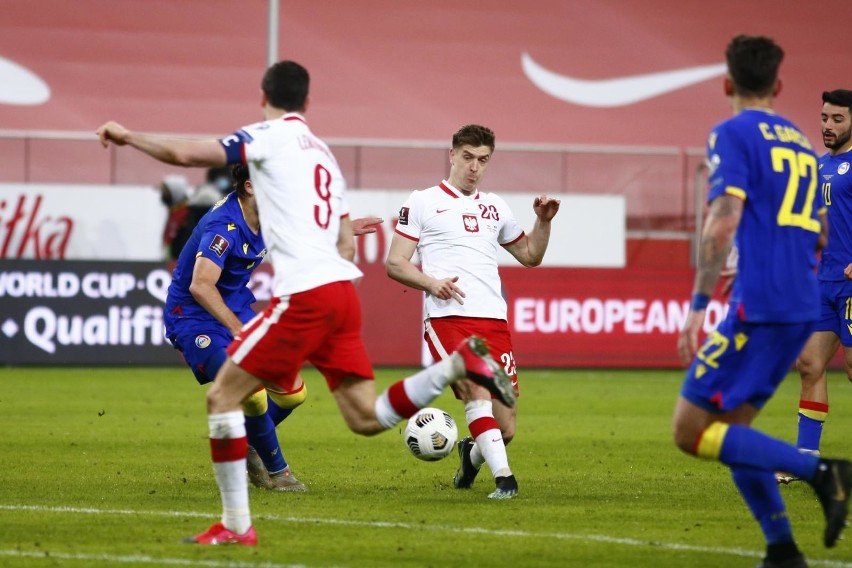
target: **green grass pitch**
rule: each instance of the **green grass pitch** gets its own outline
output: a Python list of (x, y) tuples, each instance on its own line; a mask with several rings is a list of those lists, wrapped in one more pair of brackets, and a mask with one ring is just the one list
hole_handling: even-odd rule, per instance
[[(185, 368), (90, 369), (86, 368), (0, 369), (0, 566), (45, 567), (49, 566), (364, 567), (752, 567), (763, 553), (761, 533), (734, 488), (726, 468), (679, 454), (671, 440), (669, 419), (682, 377), (681, 371), (523, 371), (517, 437), (509, 448), (510, 462), (521, 486), (519, 498), (499, 503), (485, 499), (494, 484), (485, 470), (470, 491), (453, 490), (451, 480), (457, 466), (457, 454), (436, 463), (421, 462), (408, 454), (401, 437), (402, 425), (371, 439), (348, 432), (319, 374), (307, 369), (308, 399), (278, 430), (286, 456), (297, 476), (311, 487), (307, 494), (275, 494), (251, 488), (251, 506), (260, 540), (257, 548), (199, 547), (180, 543), (181, 538), (201, 531), (218, 518), (220, 505), (209, 459), (203, 392)], [(823, 515), (807, 484), (799, 483), (782, 488), (796, 535), (812, 566), (852, 567), (852, 536), (830, 551), (822, 548)], [(826, 455), (852, 456), (852, 388), (841, 373), (830, 374), (831, 415), (822, 441)], [(790, 441), (795, 440), (798, 379), (792, 374), (758, 419), (756, 427)], [(448, 411), (463, 425), (462, 406), (447, 393), (432, 404)], [(382, 388), (411, 370), (387, 369), (378, 372), (377, 387)]]

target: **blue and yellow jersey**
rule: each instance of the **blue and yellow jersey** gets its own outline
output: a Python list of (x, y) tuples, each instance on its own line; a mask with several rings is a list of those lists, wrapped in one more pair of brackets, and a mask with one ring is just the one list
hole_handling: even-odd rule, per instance
[(845, 281), (844, 270), (848, 264), (852, 262), (852, 170), (852, 150), (835, 156), (828, 153), (822, 156), (819, 161), (819, 177), (821, 185), (821, 191), (827, 207), (828, 225), (828, 243), (822, 254), (818, 272), (818, 279), (828, 281)]
[(246, 223), (236, 192), (231, 192), (212, 207), (201, 219), (178, 257), (164, 310), (167, 335), (172, 336), (177, 321), (182, 319), (193, 320), (193, 324), (207, 322), (218, 325), (218, 321), (198, 303), (189, 291), (196, 259), (202, 257), (209, 259), (223, 270), (216, 285), (226, 305), (239, 316), (255, 302), (255, 297), (247, 286), (252, 272), (258, 267), (266, 253), (264, 242), (260, 233), (255, 234)]
[(817, 157), (807, 139), (792, 123), (770, 111), (747, 109), (717, 125), (708, 136), (707, 151), (710, 169), (708, 203), (722, 195), (732, 195), (744, 201), (744, 210), (735, 238), (739, 256), (730, 302), (744, 321), (758, 323), (790, 323), (816, 320), (820, 311), (816, 273), (816, 248), (820, 230), (819, 212), (824, 206), (818, 186), (818, 170)]

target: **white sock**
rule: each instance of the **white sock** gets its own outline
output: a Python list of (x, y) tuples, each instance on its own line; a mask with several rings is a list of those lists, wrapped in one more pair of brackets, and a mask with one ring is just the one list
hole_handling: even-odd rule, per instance
[(425, 407), (441, 394), (448, 384), (446, 368), (447, 362), (441, 361), (414, 374), (404, 379), (404, 383), (405, 391), (412, 403), (419, 408)]
[(389, 429), (404, 419), (394, 410), (394, 408), (389, 399), (389, 393), (387, 389), (377, 397), (375, 404), (375, 411), (376, 417), (379, 422), (385, 429)]
[(474, 400), (466, 404), (465, 409), (466, 422), (469, 426), (477, 420), (481, 420), (493, 426), (479, 433), (475, 438), (475, 443), (470, 455), (472, 464), (476, 467), (481, 467), (482, 463), (487, 463), (494, 477), (505, 477), (511, 475), (511, 471), (509, 467), (506, 447), (503, 441), (502, 434), (493, 415), (492, 402), (488, 400)]
[[(246, 458), (227, 461), (216, 461), (215, 451), (213, 465), (215, 477), (219, 488), (223, 510), (221, 521), (226, 528), (238, 534), (243, 534), (252, 526), (249, 508), (248, 485), (246, 474)], [(246, 445), (245, 419), (242, 410), (208, 415), (208, 421), (211, 445), (215, 445), (219, 440), (230, 440), (234, 442), (224, 442), (225, 446), (230, 443)]]
[(441, 394), (449, 382), (447, 370), (448, 366), (447, 361), (441, 361), (393, 384), (376, 398), (375, 411), (377, 419), (386, 429), (391, 427), (412, 415), (420, 408), (425, 407)]

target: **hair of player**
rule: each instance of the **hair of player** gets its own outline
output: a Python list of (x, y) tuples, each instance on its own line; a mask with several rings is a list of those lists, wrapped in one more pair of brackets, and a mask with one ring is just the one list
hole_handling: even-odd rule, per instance
[(453, 149), (457, 149), (465, 145), (468, 145), (473, 147), (488, 146), (493, 153), (495, 146), (495, 136), (493, 131), (487, 127), (475, 124), (470, 124), (461, 127), (453, 136), (452, 141), (452, 145)]
[(293, 61), (280, 61), (269, 67), (263, 76), (261, 87), (270, 105), (276, 108), (290, 112), (299, 112), (304, 111), (309, 89), (310, 78), (307, 70), (299, 64)]
[(726, 59), (729, 74), (733, 83), (735, 92), (743, 96), (766, 97), (772, 95), (781, 62), (784, 56), (784, 50), (770, 38), (759, 36), (738, 35), (732, 39), (726, 50)]
[(837, 106), (846, 107), (852, 115), (852, 91), (843, 89), (837, 89), (832, 91), (824, 91), (822, 94), (822, 102), (830, 104)]
[(218, 178), (223, 177), (229, 176), (231, 172), (229, 170), (227, 166), (222, 166), (220, 167), (211, 167), (207, 169), (206, 176), (206, 181), (211, 184), (215, 182)]
[(245, 182), (250, 180), (249, 167), (242, 164), (238, 164), (233, 166), (231, 173), (234, 187), (239, 197), (246, 197), (247, 193), (245, 189)]

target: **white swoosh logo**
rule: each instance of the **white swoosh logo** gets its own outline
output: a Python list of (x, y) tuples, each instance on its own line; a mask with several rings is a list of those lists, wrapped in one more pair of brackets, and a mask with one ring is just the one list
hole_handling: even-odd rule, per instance
[(26, 68), (10, 60), (0, 57), (0, 104), (19, 105), (38, 105), (47, 101), (50, 97), (50, 88), (41, 78)]
[(582, 80), (558, 74), (539, 65), (527, 53), (523, 53), (521, 59), (523, 71), (529, 80), (540, 89), (551, 96), (567, 102), (590, 107), (616, 107), (628, 105), (668, 93), (725, 74), (727, 69), (725, 64), (708, 65), (668, 71), (601, 80)]

